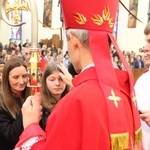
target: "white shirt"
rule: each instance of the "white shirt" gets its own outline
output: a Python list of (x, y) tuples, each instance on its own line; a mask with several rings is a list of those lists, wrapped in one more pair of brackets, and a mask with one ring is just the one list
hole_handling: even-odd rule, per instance
[[(140, 76), (136, 82), (134, 87), (135, 91), (135, 93), (137, 101), (138, 109), (141, 110), (150, 110), (150, 70), (147, 72), (146, 72)], [(150, 150), (150, 128), (145, 122), (141, 120), (142, 129), (143, 135), (143, 142), (144, 150)]]

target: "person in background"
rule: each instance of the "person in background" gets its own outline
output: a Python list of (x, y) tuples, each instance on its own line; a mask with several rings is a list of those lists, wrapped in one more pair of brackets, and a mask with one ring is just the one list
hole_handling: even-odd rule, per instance
[(2, 74), (5, 63), (6, 62), (2, 59), (0, 59), (0, 74)]
[(0, 62), (0, 90), (1, 92), (1, 87), (2, 77), (3, 69), (5, 64), (4, 60), (1, 59)]
[(121, 66), (120, 60), (118, 56), (116, 55), (117, 56), (113, 56), (113, 62), (115, 62), (115, 65), (120, 69), (122, 69)]
[(18, 52), (17, 55), (17, 57), (22, 58), (20, 59), (24, 60), (21, 52)]
[(112, 57), (114, 58), (115, 56), (119, 57), (118, 56), (117, 52), (114, 46), (112, 46)]
[(11, 58), (13, 58), (17, 57), (15, 50), (12, 50), (11, 53)]
[(19, 52), (23, 51), (22, 50), (23, 45), (23, 41), (21, 39), (19, 45), (18, 43), (19, 48)]
[(40, 48), (42, 48), (43, 44), (44, 46), (42, 39), (39, 41)]
[(13, 39), (9, 39), (9, 43), (8, 50), (10, 53), (13, 49), (14, 51), (14, 44), (12, 40)]
[(3, 45), (1, 41), (0, 43), (0, 51), (1, 53), (3, 49)]
[(55, 44), (52, 44), (51, 47), (52, 55), (54, 54), (52, 53), (57, 53), (58, 54), (57, 48), (56, 48)]
[(144, 68), (144, 63), (142, 59), (142, 56), (141, 55), (137, 55), (137, 56), (136, 60), (135, 58), (134, 69), (137, 69)]
[(133, 69), (134, 69), (135, 61), (135, 56), (134, 58), (131, 54), (130, 61), (130, 68)]
[(51, 50), (48, 50), (47, 52), (46, 50), (46, 54), (44, 58), (45, 58), (47, 62), (52, 62), (52, 59), (54, 61), (53, 57), (51, 55)]
[(57, 62), (57, 57), (58, 53), (54, 51), (52, 54), (52, 56), (55, 62), (56, 60)]
[(12, 150), (15, 146), (15, 145), (18, 141), (21, 134), (23, 130), (22, 120), (21, 109), (22, 105), (26, 99), (30, 94), (30, 90), (27, 86), (28, 78), (27, 71), (27, 67), (23, 60), (19, 58), (12, 58), (5, 64), (2, 75), (2, 85), (0, 99), (0, 150)]
[(22, 54), (25, 59), (25, 63), (26, 61), (28, 68), (30, 64), (29, 60), (30, 62), (31, 54), (30, 47), (23, 47), (23, 51)]
[(56, 57), (56, 61), (59, 63), (63, 63), (63, 55), (62, 54), (58, 54)]
[(127, 62), (130, 67), (130, 55), (125, 55), (125, 59)]
[(41, 49), (45, 51), (47, 50), (47, 46), (48, 45), (44, 44)]
[(4, 48), (7, 52), (9, 48), (9, 45), (7, 44), (5, 44)]
[(14, 48), (13, 48), (15, 52), (18, 52), (19, 51), (19, 47), (18, 46), (17, 41), (14, 41)]
[(66, 53), (64, 55), (63, 59), (63, 63), (66, 67), (67, 69), (70, 63), (70, 58), (67, 50)]
[(144, 48), (143, 47), (144, 53), (144, 63), (146, 67), (147, 65), (148, 70), (143, 73), (138, 79), (136, 82), (134, 87), (137, 100), (137, 104), (140, 112), (141, 124), (142, 124), (143, 140), (143, 146), (144, 150), (149, 150), (150, 148), (150, 91), (149, 93), (150, 85), (150, 21), (146, 26), (144, 30), (145, 37), (146, 41), (146, 44)]
[[(26, 46), (28, 47), (24, 47), (23, 49), (24, 53), (23, 51), (25, 57), (25, 61), (27, 64), (29, 68), (31, 55), (31, 49), (30, 51), (31, 46)], [(41, 51), (40, 49), (38, 53), (39, 65), (41, 72), (43, 72), (47, 63), (46, 59), (41, 55)]]
[[(23, 44), (23, 47), (28, 47), (30, 44), (29, 44), (29, 40), (28, 39), (26, 39), (26, 42)], [(28, 44), (29, 44), (29, 45)]]
[(5, 62), (6, 62), (12, 58), (12, 55), (11, 54), (7, 54), (6, 56), (5, 54)]
[[(41, 116), (41, 98), (39, 93), (37, 93), (33, 96), (28, 97), (22, 108), (24, 129), (19, 141), (15, 148), (18, 149), (30, 147), (33, 150), (45, 150), (49, 149), (54, 150), (132, 150), (139, 149), (142, 138), (142, 134), (139, 115), (135, 99), (133, 86), (134, 82), (132, 73), (129, 67), (117, 45), (112, 32), (113, 32), (114, 22), (118, 8), (119, 0), (95, 0), (88, 0), (90, 1), (82, 0), (78, 1), (74, 0), (61, 0), (60, 2), (62, 6), (63, 17), (66, 29), (67, 49), (69, 53), (70, 59), (78, 75), (73, 78), (73, 89), (59, 101), (53, 110), (47, 121), (45, 133), (40, 127), (38, 123), (39, 123)], [(118, 68), (114, 69), (112, 62), (110, 45), (113, 44), (121, 60), (124, 64), (126, 71), (119, 70)]]
[[(67, 73), (67, 69), (64, 68), (66, 67), (62, 65), (57, 62), (50, 62), (52, 63), (48, 63), (43, 73), (42, 79), (42, 83), (41, 92), (42, 100), (43, 112), (42, 119), (40, 122), (43, 129), (45, 130), (45, 124), (47, 120), (48, 117), (55, 106), (63, 96), (64, 96), (69, 92), (72, 87), (71, 80), (72, 79), (71, 74), (68, 79), (67, 81), (66, 78), (66, 74), (68, 78), (69, 73)], [(64, 77), (65, 75), (65, 79)]]
[(0, 58), (6, 62), (7, 51), (3, 49), (1, 54), (0, 57)]
[(46, 51), (45, 50), (41, 50), (41, 56), (45, 57), (46, 55)]
[(5, 64), (4, 60), (0, 59), (0, 74), (2, 75)]
[(63, 50), (60, 48), (57, 49), (58, 54), (63, 54)]

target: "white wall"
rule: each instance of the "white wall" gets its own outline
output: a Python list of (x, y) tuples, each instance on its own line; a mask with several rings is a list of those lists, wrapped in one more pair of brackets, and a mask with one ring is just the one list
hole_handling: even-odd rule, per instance
[[(136, 51), (136, 52), (145, 45), (145, 37), (143, 32), (147, 22), (148, 17), (147, 15), (149, 3), (149, 0), (139, 0), (138, 8), (138, 12), (137, 16), (143, 23), (137, 21), (136, 28), (127, 28), (128, 13), (123, 7), (120, 3), (119, 8), (119, 14), (118, 27), (118, 31), (117, 42), (121, 50), (130, 51)], [(129, 0), (124, 0), (123, 2), (128, 9), (129, 7)]]
[[(53, 0), (53, 8), (55, 9), (52, 9), (52, 14), (55, 14), (52, 17), (52, 26), (51, 28), (43, 27), (44, 26), (40, 23), (38, 23), (38, 40), (43, 39), (47, 39), (45, 38), (51, 39), (52, 35), (55, 34), (60, 34), (60, 28), (62, 25), (61, 21), (59, 19), (60, 11), (60, 7), (57, 6), (58, 2), (58, 0)], [(31, 38), (31, 16), (29, 11), (27, 12), (24, 11), (23, 14), (23, 21), (27, 22), (25, 23), (27, 24), (23, 25), (22, 30), (23, 31), (22, 34), (22, 39), (24, 40), (29, 39), (30, 42)], [(35, 0), (37, 4), (38, 13), (38, 17), (39, 21), (43, 22), (43, 12), (44, 0)]]
[(4, 45), (9, 43), (10, 36), (10, 32), (9, 28), (11, 28), (2, 20), (0, 20), (0, 42), (4, 43), (2, 44)]

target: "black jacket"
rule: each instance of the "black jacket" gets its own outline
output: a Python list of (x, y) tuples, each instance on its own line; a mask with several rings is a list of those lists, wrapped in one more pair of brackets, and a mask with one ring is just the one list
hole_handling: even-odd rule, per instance
[(13, 118), (11, 114), (7, 111), (0, 107), (0, 150), (13, 150), (15, 146), (19, 139), (19, 137), (21, 134), (23, 130), (22, 119), (22, 117), (21, 112), (16, 118), (16, 119)]

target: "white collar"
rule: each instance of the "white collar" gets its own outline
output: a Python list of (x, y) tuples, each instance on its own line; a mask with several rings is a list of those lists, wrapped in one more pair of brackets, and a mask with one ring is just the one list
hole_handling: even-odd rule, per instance
[(93, 63), (88, 65), (81, 71), (81, 72), (91, 67), (94, 67), (96, 65)]

